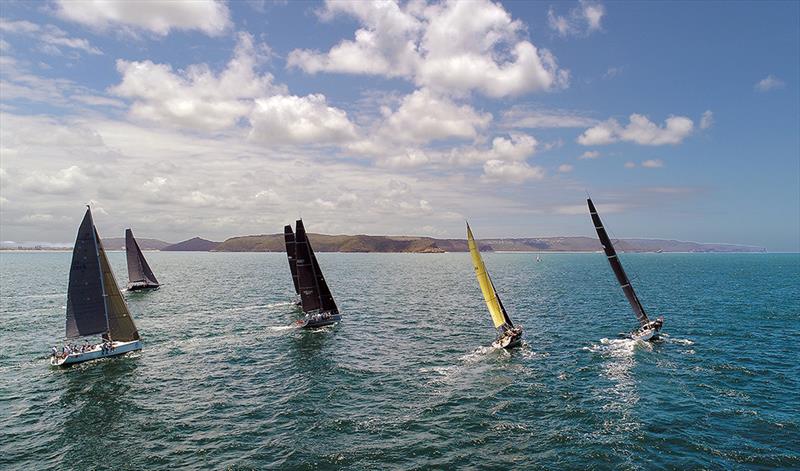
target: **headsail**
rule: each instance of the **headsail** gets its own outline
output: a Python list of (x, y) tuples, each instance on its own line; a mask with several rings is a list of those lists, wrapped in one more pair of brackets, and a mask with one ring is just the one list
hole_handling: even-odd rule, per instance
[(127, 306), (117, 285), (115, 277), (109, 263), (104, 249), (95, 228), (95, 237), (97, 241), (100, 266), (102, 272), (103, 282), (103, 287), (106, 299), (106, 306), (108, 322), (108, 331), (111, 339), (119, 341), (132, 341), (140, 338), (136, 327), (131, 316)]
[(468, 244), (477, 279), (479, 283), (484, 299), (492, 317), (495, 328), (502, 333), (504, 331), (514, 327), (499, 297), (486, 269), (469, 225), (467, 223), (467, 232)]
[(639, 322), (643, 326), (649, 322), (648, 318), (624, 270), (616, 252), (591, 199), (587, 198), (588, 205), (591, 217), (606, 256), (619, 283)]
[(284, 233), (287, 256), (293, 283), (296, 294), (299, 295), (300, 293), (298, 282), (298, 277), (296, 257), (296, 246), (295, 237), (291, 225), (286, 225), (284, 228)]
[(132, 233), (131, 229), (126, 229), (126, 239), (125, 244), (126, 248), (127, 264), (129, 279), (129, 283), (143, 282), (148, 284), (157, 286), (159, 284), (151, 269), (146, 261), (140, 248)]
[(322, 273), (306, 234), (302, 220), (297, 220), (295, 236), (296, 258), (296, 263), (298, 278), (298, 288), (300, 293), (303, 312), (309, 312), (318, 310), (325, 312), (338, 313), (338, 309)]
[(69, 279), (66, 314), (66, 337), (71, 338), (103, 333), (108, 331), (108, 321), (106, 313), (106, 303), (103, 294), (103, 285), (97, 241), (91, 212), (88, 208), (79, 229), (74, 247)]

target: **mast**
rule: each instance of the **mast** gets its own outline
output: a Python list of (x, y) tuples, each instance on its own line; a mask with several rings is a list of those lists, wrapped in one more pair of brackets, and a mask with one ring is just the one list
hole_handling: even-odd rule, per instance
[(474, 268), (484, 299), (493, 321), (495, 328), (501, 333), (514, 327), (497, 293), (496, 289), (487, 272), (470, 227), (467, 222), (467, 234), (468, 244)]
[(639, 322), (643, 326), (649, 322), (647, 315), (634, 290), (623, 268), (620, 260), (596, 210), (591, 198), (587, 198), (587, 202), (592, 220), (605, 254), (618, 281)]
[(298, 280), (297, 263), (296, 259), (297, 253), (295, 237), (291, 225), (286, 225), (284, 228), (284, 233), (287, 256), (293, 283), (296, 295), (300, 295)]
[[(108, 301), (103, 277), (102, 266), (100, 272), (99, 270), (100, 283), (102, 291), (105, 318), (107, 330), (110, 334), (110, 328), (108, 310)], [(91, 223), (95, 246), (95, 251), (99, 266), (100, 264), (100, 250), (99, 237), (95, 226), (94, 225), (92, 216), (89, 205), (87, 205), (87, 212)]]
[(130, 283), (141, 282), (145, 282), (150, 285), (159, 285), (159, 284), (144, 256), (137, 242), (132, 233), (132, 229), (126, 229), (126, 243), (125, 241), (128, 273)]

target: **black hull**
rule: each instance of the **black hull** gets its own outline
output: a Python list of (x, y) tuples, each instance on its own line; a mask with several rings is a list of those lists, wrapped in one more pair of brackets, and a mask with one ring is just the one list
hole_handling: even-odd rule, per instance
[(335, 324), (341, 320), (341, 314), (333, 314), (328, 316), (324, 316), (320, 318), (314, 318), (314, 316), (310, 316), (304, 319), (297, 321), (298, 328), (307, 329), (319, 328), (322, 327)]
[(133, 286), (128, 286), (127, 291), (131, 292), (144, 291), (151, 291), (159, 289), (161, 285), (131, 285)]

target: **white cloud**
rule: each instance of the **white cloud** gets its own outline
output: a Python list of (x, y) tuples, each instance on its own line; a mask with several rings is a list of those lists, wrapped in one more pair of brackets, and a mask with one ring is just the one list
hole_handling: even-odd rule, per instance
[(636, 167), (636, 163), (631, 161), (629, 161), (624, 164), (625, 169), (626, 168), (634, 168)]
[(582, 160), (591, 159), (595, 159), (599, 157), (600, 155), (599, 151), (593, 150), (595, 151), (586, 151), (578, 158)]
[(138, 30), (143, 30), (162, 36), (169, 34), (171, 30), (199, 30), (210, 36), (217, 36), (226, 31), (231, 25), (230, 14), (225, 3), (221, 1), (209, 0), (178, 1), (164, 0), (151, 0), (144, 2), (134, 2), (122, 0), (96, 1), (82, 1), (56, 0), (56, 12), (61, 18), (79, 23), (102, 31), (120, 28), (132, 33)]
[(22, 180), (21, 185), (23, 188), (46, 194), (65, 194), (77, 191), (88, 179), (79, 166), (73, 166), (63, 169), (54, 174), (47, 174), (37, 171), (33, 171), (29, 176)]
[(593, 2), (585, 0), (580, 0), (579, 5), (569, 11), (568, 15), (558, 15), (552, 6), (548, 11), (548, 26), (562, 37), (580, 35), (582, 34), (587, 35), (602, 29), (602, 19), (605, 15), (605, 7), (598, 2)]
[(671, 116), (666, 119), (664, 126), (660, 127), (643, 115), (637, 114), (632, 114), (628, 125), (624, 127), (612, 118), (586, 130), (582, 135), (578, 137), (577, 142), (585, 146), (596, 145), (603, 145), (621, 141), (633, 142), (642, 145), (656, 146), (670, 144), (675, 145), (680, 143), (693, 132), (694, 122), (687, 117), (677, 116)]
[(569, 164), (563, 164), (558, 167), (558, 171), (562, 173), (566, 173), (571, 172), (574, 168), (574, 166)]
[(528, 128), (532, 129), (541, 128), (569, 128), (588, 127), (597, 124), (597, 120), (586, 116), (578, 112), (568, 110), (536, 109), (530, 106), (516, 105), (504, 112), (502, 118), (502, 124), (504, 127), (517, 128)]
[(707, 110), (701, 115), (700, 125), (700, 129), (709, 129), (714, 123), (713, 111)]
[(484, 174), (481, 178), (485, 181), (494, 182), (522, 183), (531, 180), (543, 180), (545, 173), (541, 167), (535, 166), (531, 166), (525, 162), (515, 161), (489, 160), (484, 165)]
[(768, 76), (756, 83), (754, 88), (758, 91), (765, 92), (776, 89), (783, 88), (785, 85), (784, 81), (772, 75), (768, 75)]
[(294, 144), (326, 143), (350, 140), (356, 138), (356, 130), (344, 111), (328, 105), (323, 94), (315, 94), (303, 97), (293, 96), (276, 96), (256, 100), (256, 108), (250, 116), (251, 127), (250, 139), (260, 143)]
[[(11, 21), (0, 18), (0, 32), (27, 36), (39, 44), (39, 49), (46, 53), (54, 55), (62, 55), (61, 48), (66, 48), (77, 51), (82, 51), (89, 54), (96, 55), (101, 55), (102, 51), (96, 47), (92, 46), (88, 40), (80, 38), (75, 38), (71, 37), (63, 30), (53, 25), (41, 25), (26, 21)], [(10, 47), (5, 41), (2, 42), (6, 45), (3, 49)]]
[(492, 120), (492, 114), (478, 112), (468, 105), (457, 105), (448, 98), (439, 96), (427, 89), (420, 89), (403, 98), (399, 108), (387, 116), (381, 130), (382, 138), (401, 142), (420, 143), (426, 143), (434, 140), (451, 138), (472, 139), (477, 138), (479, 130), (485, 129)]
[(216, 75), (206, 64), (192, 65), (184, 71), (173, 71), (171, 66), (147, 61), (139, 62), (117, 61), (117, 69), (122, 75), (121, 83), (109, 89), (111, 93), (134, 100), (130, 112), (136, 118), (148, 121), (201, 130), (216, 131), (232, 127), (242, 118), (248, 115), (253, 108), (255, 99), (285, 92), (285, 87), (273, 85), (273, 76), (267, 73), (260, 76), (254, 69), (261, 59), (250, 35), (240, 33), (234, 56), (223, 71)]
[(663, 161), (659, 159), (649, 159), (651, 160), (646, 160), (642, 162), (641, 166), (645, 168), (660, 168), (664, 166)]
[(328, 1), (322, 15), (325, 19), (342, 13), (356, 18), (363, 27), (355, 31), (355, 39), (342, 41), (328, 51), (295, 50), (290, 53), (287, 62), (288, 66), (302, 69), (308, 73), (333, 72), (407, 78), (419, 86), (429, 88), (440, 93), (463, 94), (476, 90), (490, 97), (500, 97), (564, 87), (568, 80), (568, 72), (559, 68), (554, 56), (548, 50), (539, 50), (530, 42), (519, 37), (525, 26), (521, 22), (513, 19), (503, 7), (488, 0), (469, 2), (446, 2), (430, 5), (419, 2), (410, 2), (402, 6), (394, 2), (344, 2)]

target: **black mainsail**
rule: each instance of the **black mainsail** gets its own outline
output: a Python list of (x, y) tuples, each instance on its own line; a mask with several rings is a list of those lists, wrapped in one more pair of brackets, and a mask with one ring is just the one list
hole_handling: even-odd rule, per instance
[(637, 296), (624, 270), (612, 243), (605, 229), (594, 205), (591, 199), (587, 198), (588, 205), (591, 217), (606, 256), (619, 283), (641, 326), (648, 324), (649, 320), (642, 305)]
[(158, 282), (147, 262), (139, 246), (132, 233), (132, 229), (126, 229), (125, 235), (126, 241), (125, 241), (127, 261), (127, 265), (129, 280), (129, 286), (154, 287), (160, 286)]
[(284, 234), (287, 256), (295, 292), (298, 296), (300, 293), (298, 279), (296, 256), (296, 247), (295, 236), (290, 225), (286, 225), (284, 228)]
[(305, 231), (302, 220), (297, 220), (295, 233), (296, 265), (298, 277), (298, 287), (300, 294), (303, 311), (308, 313), (313, 311), (328, 312), (338, 315), (338, 309), (323, 275)]
[(70, 338), (107, 333), (111, 339), (119, 341), (131, 341), (139, 339), (139, 334), (117, 284), (100, 239), (94, 226), (91, 212), (88, 208), (79, 229), (74, 248), (69, 280), (66, 316), (66, 336)]

